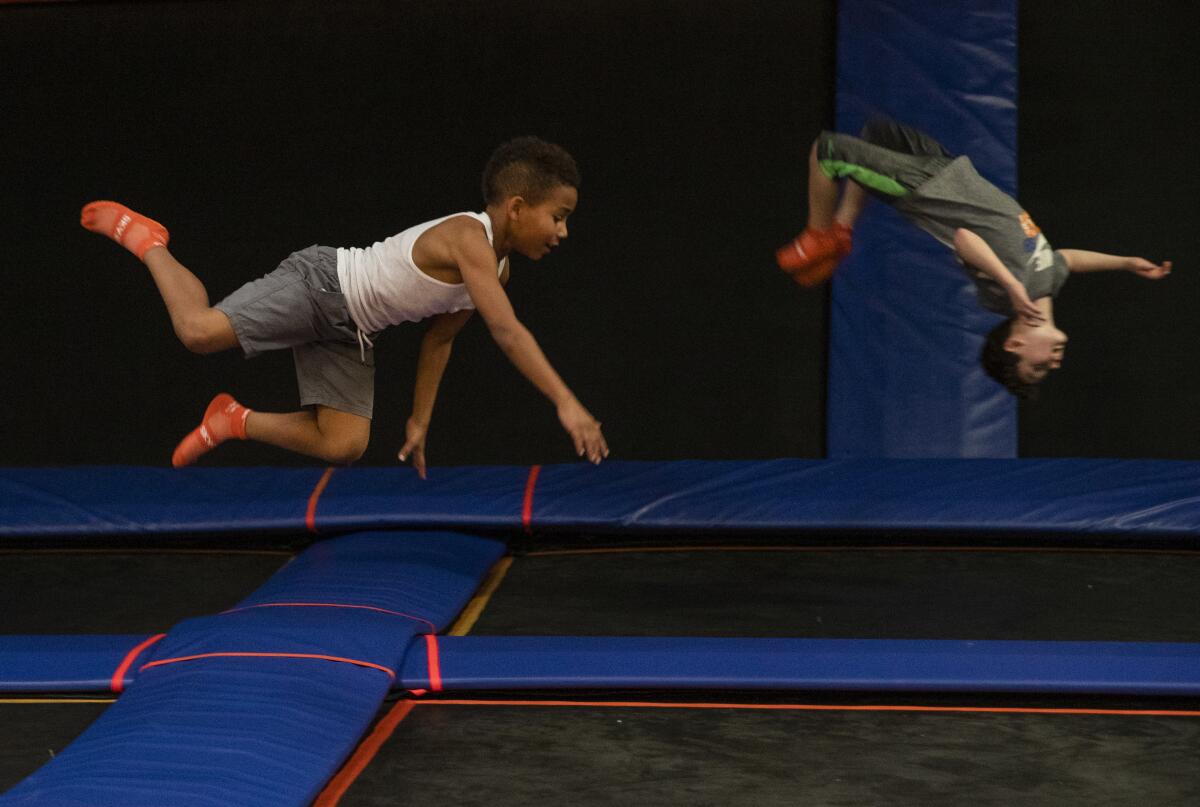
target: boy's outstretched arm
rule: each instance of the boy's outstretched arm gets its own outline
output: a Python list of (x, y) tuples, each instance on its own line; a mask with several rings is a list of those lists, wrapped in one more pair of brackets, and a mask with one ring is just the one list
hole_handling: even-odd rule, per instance
[(468, 310), (434, 316), (422, 340), (418, 361), (416, 381), (414, 389), (412, 413), (406, 424), (406, 440), (398, 455), (400, 461), (405, 461), (411, 456), (412, 464), (422, 480), (426, 478), (425, 444), (439, 385), (451, 354), (454, 338), (475, 312)]
[(955, 252), (963, 262), (984, 272), (1004, 288), (1009, 297), (1015, 314), (1030, 324), (1039, 324), (1046, 319), (1040, 308), (1029, 297), (1025, 288), (1004, 265), (984, 239), (975, 233), (964, 228), (960, 228), (955, 232), (954, 241)]
[(1172, 272), (1172, 261), (1166, 261), (1161, 264), (1156, 264), (1146, 259), (1138, 257), (1116, 256), (1096, 252), (1073, 249), (1062, 249), (1058, 251), (1063, 257), (1072, 273), (1085, 272), (1123, 270), (1132, 272), (1148, 279), (1159, 280)]
[(483, 318), (495, 342), (521, 373), (555, 405), (560, 422), (572, 439), (577, 454), (596, 464), (608, 455), (608, 448), (600, 428), (601, 424), (583, 407), (550, 364), (531, 333), (520, 323), (497, 276), (497, 259), (481, 228), (478, 233), (454, 240), (450, 250), (476, 309)]

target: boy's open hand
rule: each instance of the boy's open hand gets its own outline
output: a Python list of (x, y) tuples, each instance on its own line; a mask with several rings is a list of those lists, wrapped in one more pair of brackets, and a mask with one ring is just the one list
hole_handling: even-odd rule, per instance
[(1172, 261), (1166, 261), (1160, 265), (1151, 262), (1143, 258), (1139, 258), (1135, 257), (1130, 259), (1131, 263), (1129, 270), (1145, 278), (1153, 280), (1159, 280), (1170, 274), (1172, 267)]
[(576, 452), (580, 456), (586, 456), (591, 463), (597, 464), (610, 453), (601, 431), (601, 424), (574, 398), (558, 407), (558, 415), (561, 423), (573, 440)]
[(427, 431), (427, 427), (416, 422), (411, 417), (406, 423), (406, 442), (399, 452), (398, 457), (401, 462), (405, 461), (411, 456), (412, 464), (422, 480), (426, 479), (426, 464), (424, 452)]
[(1039, 325), (1045, 321), (1045, 316), (1038, 306), (1030, 299), (1024, 286), (1019, 283), (1014, 283), (1009, 287), (1008, 292), (1014, 312), (1024, 323), (1031, 325)]

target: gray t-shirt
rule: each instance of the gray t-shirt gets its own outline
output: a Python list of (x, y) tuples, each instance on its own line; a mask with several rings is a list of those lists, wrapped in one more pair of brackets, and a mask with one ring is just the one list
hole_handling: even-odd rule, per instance
[[(1040, 230), (1015, 200), (978, 174), (970, 160), (964, 156), (955, 159), (931, 178), (893, 203), (898, 212), (914, 224), (953, 249), (954, 232), (962, 227), (977, 234), (990, 246), (1004, 265), (1026, 289), (1031, 300), (1056, 295), (1070, 273), (1061, 253), (1052, 249)], [(1013, 311), (1007, 294), (997, 282), (977, 268), (965, 264), (965, 269), (976, 285), (978, 299), (985, 308), (1012, 317)]]

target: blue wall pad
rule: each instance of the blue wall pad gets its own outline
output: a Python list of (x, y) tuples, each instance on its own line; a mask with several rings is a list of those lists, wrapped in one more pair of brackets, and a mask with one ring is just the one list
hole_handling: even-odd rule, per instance
[[(599, 466), (577, 463), (541, 467), (531, 488), (529, 467), (434, 468), (425, 482), (408, 468), (352, 468), (333, 471), (313, 508), (313, 526), (319, 530), (366, 528), (468, 528), (521, 529), (526, 501), (532, 528), (659, 531), (848, 530), (885, 533), (900, 530), (953, 534), (1037, 531), (1085, 535), (1106, 534), (1188, 537), (1200, 534), (1200, 462), (1152, 460), (847, 459), (702, 462), (606, 462)], [(10, 469), (0, 472), (0, 534), (13, 537), (115, 535), (132, 533), (239, 532), (289, 525), (292, 530), (306, 530), (306, 510), (323, 472), (287, 473), (274, 469), (192, 469), (191, 473), (129, 468), (68, 470)]]
[(127, 692), (61, 754), (0, 799), (0, 804), (173, 805), (304, 805), (310, 803), (353, 748), (393, 683), (411, 638), (431, 626), (440, 630), (459, 612), (504, 548), (502, 542), (452, 533), (404, 534), (362, 533), (317, 543), (278, 572), (263, 588), (226, 613), (183, 621), (150, 649)]
[[(1011, 396), (985, 374), (977, 361), (984, 335), (1000, 318), (979, 308), (970, 282), (949, 251), (882, 204), (872, 203), (854, 231), (854, 252), (833, 278), (827, 414), (827, 454), (831, 457), (1012, 457), (1016, 455), (1016, 408)], [(931, 3), (926, 0), (841, 0), (838, 4), (837, 129), (856, 135), (870, 114), (883, 113), (928, 132), (954, 153), (970, 155), (980, 173), (1009, 194), (1016, 190), (1016, 0), (982, 0), (970, 3)]]
[(445, 691), (522, 689), (597, 688), (874, 690), (1067, 693), (1194, 696), (1200, 693), (1200, 644), (1168, 643), (688, 638), (630, 637), (437, 637), (437, 676), (430, 676), (430, 647), (418, 640), (404, 662), (401, 688)]

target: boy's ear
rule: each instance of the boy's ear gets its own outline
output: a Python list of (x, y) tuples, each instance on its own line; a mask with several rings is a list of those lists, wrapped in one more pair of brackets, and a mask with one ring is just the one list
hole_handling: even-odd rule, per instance
[(528, 204), (521, 195), (515, 195), (507, 199), (505, 203), (506, 213), (510, 219), (515, 219), (523, 210)]
[(1026, 344), (1025, 340), (1018, 336), (1010, 335), (1003, 344), (1004, 351), (1013, 352), (1018, 352), (1018, 350)]

